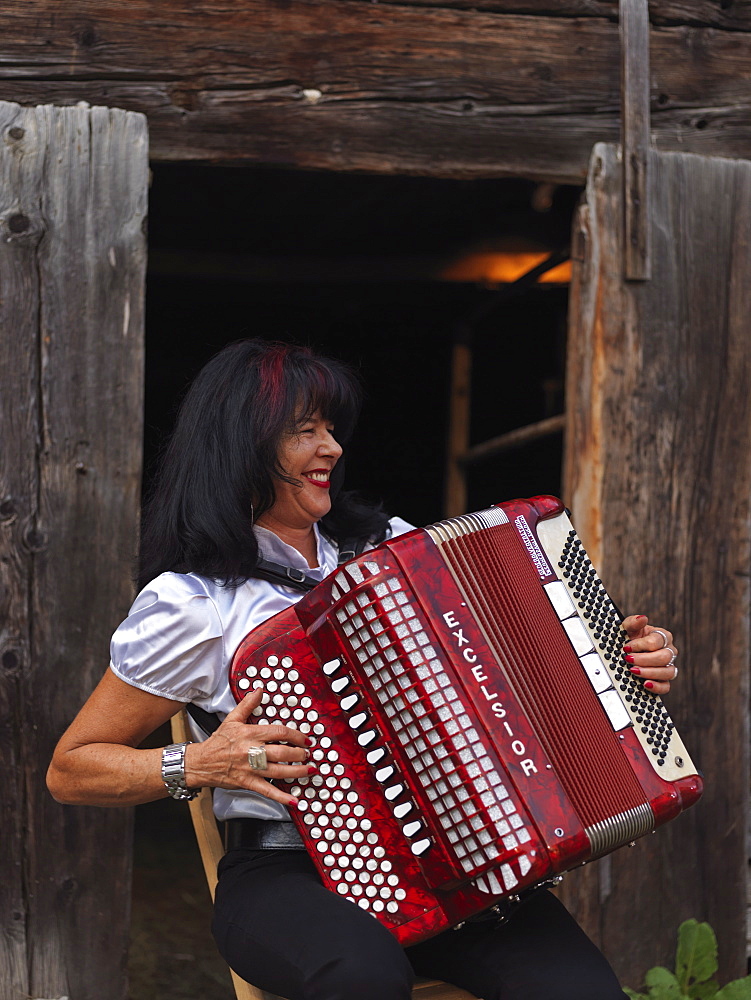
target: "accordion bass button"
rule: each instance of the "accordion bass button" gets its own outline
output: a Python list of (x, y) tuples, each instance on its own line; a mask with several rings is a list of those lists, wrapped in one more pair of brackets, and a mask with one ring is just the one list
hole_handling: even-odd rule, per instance
[(430, 847), (432, 843), (429, 838), (425, 838), (414, 843), (411, 848), (413, 854), (419, 857), (426, 853), (426, 852)]

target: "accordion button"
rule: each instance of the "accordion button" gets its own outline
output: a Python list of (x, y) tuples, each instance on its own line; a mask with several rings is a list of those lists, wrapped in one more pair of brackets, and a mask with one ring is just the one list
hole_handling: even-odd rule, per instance
[(384, 782), (388, 780), (393, 776), (395, 772), (395, 767), (389, 765), (378, 770), (375, 775), (376, 779), (380, 782)]
[(397, 805), (394, 809), (394, 816), (399, 820), (404, 818), (413, 810), (413, 804), (410, 802), (404, 802)]
[(369, 752), (366, 757), (367, 762), (372, 766), (374, 766), (380, 762), (386, 755), (386, 750), (381, 747)]
[(330, 676), (334, 674), (341, 666), (341, 661), (339, 658), (329, 661), (323, 665), (323, 671), (326, 676)]
[(351, 694), (343, 698), (340, 703), (342, 708), (345, 712), (349, 712), (356, 705), (358, 701), (358, 694)]
[(423, 825), (418, 819), (405, 825), (403, 831), (406, 837), (411, 838), (418, 834), (423, 827)]
[(358, 742), (361, 747), (366, 747), (376, 739), (378, 734), (375, 730), (369, 730), (358, 735)]
[(354, 729), (358, 729), (365, 724), (368, 719), (368, 716), (366, 712), (361, 712), (351, 718), (349, 722), (350, 727)]
[(331, 685), (332, 689), (335, 694), (339, 694), (346, 689), (350, 683), (350, 678), (346, 676), (337, 678), (333, 681)]
[(428, 837), (414, 843), (411, 849), (413, 854), (419, 857), (426, 853), (426, 851), (431, 847), (431, 841)]
[(404, 785), (400, 783), (386, 788), (384, 794), (388, 801), (392, 801), (398, 797), (404, 790)]

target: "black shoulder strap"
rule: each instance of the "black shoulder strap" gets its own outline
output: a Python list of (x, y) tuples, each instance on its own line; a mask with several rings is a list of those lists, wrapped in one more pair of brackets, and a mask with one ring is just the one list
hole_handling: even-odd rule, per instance
[[(286, 567), (260, 557), (253, 573), (254, 577), (305, 592), (312, 590), (319, 582), (306, 575), (302, 570), (292, 567)], [(207, 735), (211, 735), (220, 725), (219, 717), (206, 711), (191, 703), (186, 706), (187, 712), (195, 722)], [(369, 538), (347, 538), (338, 543), (338, 564), (339, 566), (362, 553)]]

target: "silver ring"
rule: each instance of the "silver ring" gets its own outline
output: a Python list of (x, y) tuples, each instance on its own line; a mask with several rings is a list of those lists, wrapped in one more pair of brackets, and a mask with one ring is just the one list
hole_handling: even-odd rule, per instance
[(674, 666), (674, 672), (673, 676), (671, 680), (675, 680), (677, 678), (678, 674), (678, 667), (676, 666)]
[(672, 651), (672, 655), (666, 666), (674, 666), (677, 653)]
[(669, 641), (668, 636), (663, 630), (655, 628), (653, 632), (659, 633), (663, 638), (663, 646), (659, 648), (664, 648), (669, 645)]
[(254, 770), (263, 771), (267, 770), (268, 763), (265, 749), (261, 747), (251, 746), (247, 752), (249, 767)]

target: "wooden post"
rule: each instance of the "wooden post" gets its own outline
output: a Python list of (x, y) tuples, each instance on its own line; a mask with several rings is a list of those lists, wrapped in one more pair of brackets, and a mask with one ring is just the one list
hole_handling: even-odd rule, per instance
[(621, 141), (623, 164), (624, 246), (624, 277), (628, 280), (649, 280), (651, 271), (650, 257), (649, 190), (647, 174), (650, 143), (650, 91), (649, 14), (647, 0), (620, 0), (621, 80)]
[(0, 498), (0, 728), (2, 855), (0, 878), (0, 997), (73, 997), (79, 1000), (118, 1000), (125, 995), (125, 964), (129, 918), (131, 811), (59, 806), (47, 793), (44, 776), (56, 741), (107, 666), (108, 636), (129, 607), (136, 554), (141, 455), (147, 136), (144, 116), (102, 108), (26, 108), (0, 102)]
[(467, 499), (466, 474), (461, 461), (469, 447), (471, 411), (471, 383), (472, 361), (471, 333), (462, 329), (455, 338), (452, 354), (446, 466), (446, 481), (444, 507), (444, 516), (449, 517), (466, 513)]
[(644, 613), (675, 631), (681, 674), (666, 701), (686, 744), (705, 777), (705, 795), (698, 805), (653, 836), (567, 877), (563, 896), (617, 967), (625, 984), (638, 989), (649, 966), (672, 963), (678, 923), (690, 917), (709, 921), (718, 934), (722, 982), (745, 973), (747, 840), (749, 832), (749, 571), (751, 567), (751, 342), (749, 338), (751, 251), (751, 163), (678, 154), (650, 153), (653, 257), (653, 280), (643, 283), (624, 282), (621, 198), (622, 168), (615, 146), (595, 146), (585, 200), (577, 220), (570, 320), (564, 494), (578, 529), (612, 595), (627, 613)]

